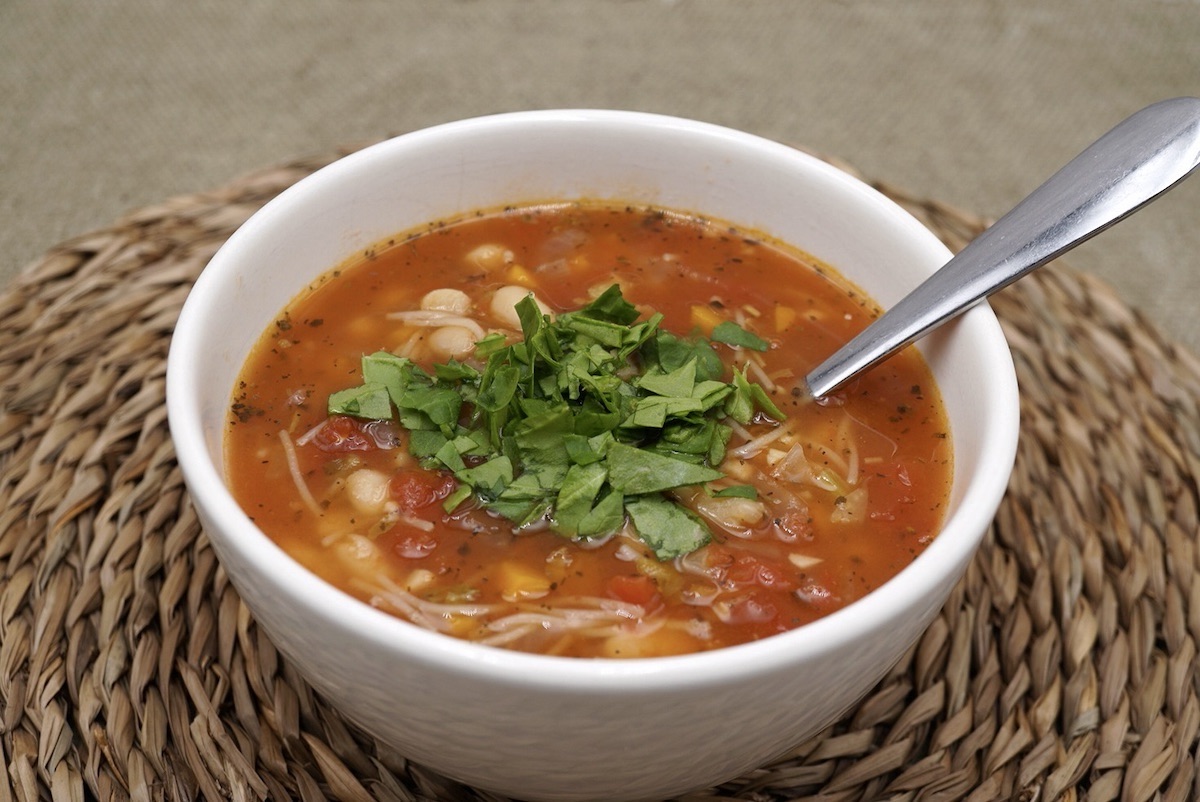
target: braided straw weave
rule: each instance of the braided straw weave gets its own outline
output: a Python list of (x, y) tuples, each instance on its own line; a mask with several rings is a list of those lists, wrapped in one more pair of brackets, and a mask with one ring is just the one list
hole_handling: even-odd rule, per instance
[[(174, 460), (164, 409), (165, 358), (173, 324), (193, 280), (224, 239), (265, 201), (341, 152), (253, 174), (215, 192), (179, 197), (58, 246), (22, 273), (0, 298), (0, 765), (0, 800), (155, 799), (495, 799), (416, 766), (354, 729), (308, 688), (259, 630), (224, 575), (197, 523)], [(688, 800), (1186, 800), (1197, 795), (1199, 583), (1195, 581), (1200, 447), (1200, 362), (1167, 340), (1101, 283), (1060, 264), (1018, 283), (993, 299), (1015, 355), (1023, 397), (1022, 441), (1008, 496), (981, 551), (931, 628), (893, 671), (843, 720), (781, 760)], [(880, 185), (956, 249), (977, 234), (984, 221)]]

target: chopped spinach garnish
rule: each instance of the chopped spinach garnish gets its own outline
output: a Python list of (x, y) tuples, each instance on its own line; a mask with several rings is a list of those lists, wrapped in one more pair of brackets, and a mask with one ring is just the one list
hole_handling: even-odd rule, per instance
[[(763, 350), (767, 343), (734, 323), (717, 325), (712, 339), (679, 337), (660, 328), (661, 314), (642, 319), (615, 284), (583, 308), (553, 317), (543, 314), (530, 296), (516, 305), (523, 338), (510, 344), (496, 334), (479, 341), (475, 354), (483, 367), (453, 361), (425, 370), (406, 358), (380, 351), (362, 358), (363, 385), (331, 394), (328, 413), (396, 421), (409, 431), (409, 451), (428, 467), (452, 472), (462, 484), (442, 505), (450, 512), (471, 498), (521, 527), (543, 520), (562, 536), (585, 539), (603, 537), (620, 529), (629, 517), (642, 540), (663, 560), (691, 552), (712, 538), (705, 522), (665, 494), (676, 487), (707, 484), (725, 477), (716, 467), (723, 461), (731, 430), (726, 418), (746, 424), (759, 412), (780, 422), (784, 417), (764, 389), (735, 368), (730, 383), (712, 341)], [(752, 487), (733, 486), (717, 494), (754, 498)]]
[(742, 498), (754, 500), (758, 498), (757, 491), (755, 487), (751, 485), (737, 485), (730, 486), (713, 493), (713, 496), (717, 498), (730, 498), (728, 497)]
[(769, 349), (769, 343), (765, 340), (750, 332), (732, 321), (724, 321), (715, 326), (712, 333), (712, 340), (718, 342), (764, 352)]

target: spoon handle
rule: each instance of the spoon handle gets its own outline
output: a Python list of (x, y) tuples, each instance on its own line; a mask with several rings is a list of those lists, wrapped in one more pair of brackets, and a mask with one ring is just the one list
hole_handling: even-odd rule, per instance
[(1129, 117), (1083, 151), (871, 325), (817, 367), (806, 378), (812, 397), (821, 397), (994, 292), (1010, 284), (1139, 209), (1182, 180), (1200, 164), (1200, 99), (1185, 97), (1158, 102)]

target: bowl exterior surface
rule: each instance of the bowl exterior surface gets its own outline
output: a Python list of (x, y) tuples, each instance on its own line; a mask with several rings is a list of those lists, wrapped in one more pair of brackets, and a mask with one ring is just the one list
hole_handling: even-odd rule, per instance
[(843, 611), (787, 635), (708, 654), (628, 661), (588, 661), (525, 655), (468, 644), (420, 630), (351, 599), (304, 570), (254, 527), (223, 486), (221, 438), (233, 384), (247, 353), (275, 315), (313, 278), (392, 234), (481, 208), (582, 197), (651, 203), (700, 213), (779, 237), (832, 265), (886, 307), (947, 260), (948, 250), (903, 210), (846, 174), (785, 146), (716, 126), (647, 114), (580, 110), (508, 114), (449, 124), (380, 143), (323, 169), (284, 192), (236, 232), (203, 272), (181, 315), (168, 365), (168, 412), (181, 466), (204, 527), (223, 565), (256, 619), (312, 686), (352, 720), (418, 762), (468, 784), (531, 800), (658, 798), (717, 783), (760, 765), (825, 727), (861, 698), (919, 636), (961, 577), (1001, 498), (1015, 453), (1018, 407), (1012, 364), (998, 324), (985, 304), (922, 341), (921, 349), (934, 371), (949, 413), (955, 450), (955, 489), (946, 530), (900, 577)]

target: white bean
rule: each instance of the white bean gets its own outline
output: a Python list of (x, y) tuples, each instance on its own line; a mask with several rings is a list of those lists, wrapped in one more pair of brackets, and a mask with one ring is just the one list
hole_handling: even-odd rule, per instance
[(343, 564), (353, 570), (374, 569), (377, 565), (381, 555), (379, 549), (371, 540), (358, 534), (351, 533), (337, 539), (333, 546), (333, 550)]
[(511, 251), (498, 244), (492, 243), (485, 243), (477, 247), (468, 253), (465, 258), (470, 263), (485, 270), (495, 270), (513, 262), (514, 256)]
[(420, 309), (430, 311), (442, 311), (460, 314), (467, 314), (471, 308), (471, 300), (469, 296), (460, 290), (452, 288), (439, 288), (426, 293), (421, 300)]
[(389, 477), (383, 472), (367, 468), (363, 468), (355, 471), (346, 478), (346, 488), (350, 501), (359, 511), (379, 513), (383, 511), (389, 496)]
[(404, 589), (411, 593), (420, 591), (427, 587), (434, 582), (436, 578), (434, 574), (427, 569), (417, 569), (412, 571), (407, 579), (404, 583)]
[[(497, 289), (493, 295), (490, 308), (493, 316), (503, 324), (515, 330), (519, 330), (521, 326), (519, 316), (515, 308), (517, 304), (533, 292), (527, 288), (516, 285), (509, 285)], [(550, 310), (543, 301), (534, 296), (534, 300), (543, 314), (548, 314)]]
[(471, 331), (463, 327), (451, 325), (435, 329), (428, 338), (428, 344), (437, 356), (444, 358), (462, 358), (470, 354), (475, 348), (476, 338)]

